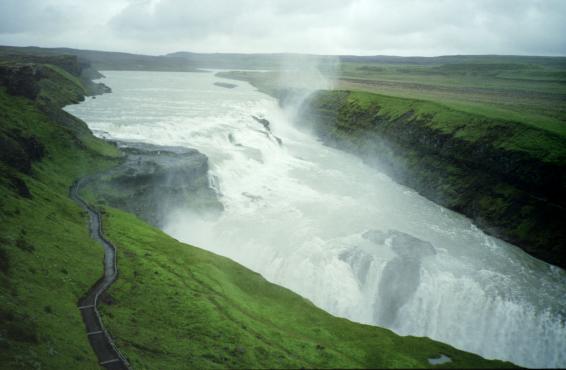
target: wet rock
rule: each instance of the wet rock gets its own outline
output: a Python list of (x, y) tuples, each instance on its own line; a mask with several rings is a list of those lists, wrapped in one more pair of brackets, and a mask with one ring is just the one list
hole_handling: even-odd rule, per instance
[(275, 140), (279, 146), (283, 146), (283, 142), (282, 139), (278, 137), (273, 135), (271, 129), (271, 123), (267, 119), (258, 117), (253, 115), (252, 116), (252, 117), (255, 121), (259, 123), (264, 127), (266, 131), (264, 132), (263, 132), (267, 138), (271, 140)]
[[(111, 88), (106, 85), (103, 83), (100, 83), (90, 82), (86, 84), (89, 91), (88, 90), (89, 95), (101, 95), (106, 93), (110, 93), (112, 92)], [(95, 98), (95, 96), (92, 97)]]
[(100, 297), (101, 302), (106, 305), (112, 305), (116, 303), (116, 302), (112, 295), (106, 291), (102, 293)]
[(243, 192), (242, 195), (254, 202), (255, 202), (259, 201), (263, 199), (262, 197), (251, 194), (247, 192)]
[(238, 85), (233, 84), (229, 83), (221, 82), (215, 82), (214, 85), (217, 86), (230, 89), (236, 88)]
[(233, 134), (231, 133), (228, 134), (228, 139), (230, 143), (238, 147), (242, 147), (243, 145), (237, 142)]
[(396, 230), (380, 231), (382, 230), (372, 230), (365, 232), (362, 236), (366, 239), (378, 244), (383, 244), (389, 242), (393, 251), (400, 256), (411, 258), (411, 257), (420, 258), (436, 254), (435, 250), (432, 244), (428, 242), (415, 237), (409, 234)]
[(11, 184), (13, 188), (17, 193), (20, 196), (24, 198), (31, 199), (32, 195), (24, 180), (20, 178), (16, 177), (11, 177), (10, 180)]
[(360, 248), (355, 247), (353, 248), (341, 253), (339, 257), (341, 260), (349, 264), (361, 288), (366, 284), (369, 271), (371, 265), (373, 261), (373, 256)]
[(41, 160), (45, 154), (45, 146), (34, 136), (25, 136), (17, 131), (13, 130), (0, 134), (0, 160), (15, 169), (24, 173), (30, 174), (33, 162)]
[(208, 172), (208, 158), (197, 150), (183, 147), (159, 146), (142, 143), (118, 142), (117, 144), (126, 154), (126, 159), (123, 164), (94, 180), (89, 186), (95, 193), (99, 201), (134, 213), (148, 222), (158, 227), (162, 227), (165, 220), (175, 210), (187, 208), (194, 210), (207, 210), (218, 211), (222, 210), (222, 205), (217, 199), (215, 192), (209, 187)]
[(397, 255), (387, 263), (382, 272), (375, 304), (374, 321), (389, 328), (394, 325), (398, 312), (417, 290), (420, 283), (421, 265), (424, 258), (436, 254), (433, 244), (397, 230), (382, 231), (378, 230), (371, 230), (361, 235), (367, 240), (377, 245), (387, 246)]
[(259, 123), (270, 133), (271, 133), (271, 130), (270, 123), (267, 119), (263, 118), (255, 117), (257, 116), (252, 115), (252, 117), (255, 121)]
[(442, 354), (437, 358), (428, 358), (428, 360), (429, 364), (434, 365), (441, 365), (446, 364), (452, 362), (452, 359), (449, 357), (443, 354)]
[(39, 93), (40, 87), (37, 82), (43, 77), (42, 68), (34, 64), (26, 63), (21, 63), (23, 64), (0, 65), (0, 86), (5, 86), (7, 92), (12, 95), (25, 97), (34, 100)]

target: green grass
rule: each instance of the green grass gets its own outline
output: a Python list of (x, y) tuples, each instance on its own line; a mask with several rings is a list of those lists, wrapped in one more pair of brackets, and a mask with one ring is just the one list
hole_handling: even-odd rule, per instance
[[(84, 93), (86, 94), (87, 90), (81, 81), (79, 77), (73, 75), (66, 71), (62, 68), (55, 65), (47, 64), (46, 67), (54, 71), (55, 73), (71, 82), (74, 86)], [(69, 84), (60, 84), (60, 86), (64, 86)]]
[(86, 88), (82, 85), (78, 79), (60, 68), (50, 65), (44, 65), (43, 72), (47, 77), (42, 79), (38, 82), (41, 88), (40, 93), (38, 98), (40, 102), (43, 102), (45, 106), (59, 108), (72, 102), (77, 102), (81, 101), (86, 92)]
[(558, 63), (547, 65), (532, 63), (525, 63), (513, 59), (509, 62), (489, 63), (482, 62), (476, 63), (471, 62), (463, 63), (432, 65), (395, 65), (376, 63), (371, 64), (351, 63), (343, 63), (338, 74), (340, 89), (372, 92), (391, 96), (436, 102), (448, 107), (492, 118), (510, 120), (546, 130), (566, 136), (566, 65)]
[(450, 367), (475, 367), (510, 366), (506, 363), (485, 361), (476, 356), (426, 338), (401, 337), (385, 329), (359, 324), (332, 316), (293, 292), (268, 282), (259, 275), (228, 259), (189, 245), (183, 244), (144, 223), (132, 215), (106, 207), (104, 214), (104, 230), (118, 248), (120, 279), (109, 289), (113, 304), (103, 308), (104, 321), (117, 338), (117, 343), (136, 369), (175, 368), (388, 368), (430, 367), (426, 359), (446, 354), (454, 360)]
[[(85, 335), (83, 322), (75, 305), (79, 298), (101, 275), (102, 249), (90, 239), (87, 228), (86, 216), (78, 206), (68, 198), (68, 189), (73, 180), (87, 173), (103, 169), (116, 162), (110, 158), (102, 155), (112, 152), (111, 147), (99, 152), (90, 150), (68, 129), (55, 123), (32, 102), (26, 99), (9, 96), (0, 89), (0, 137), (17, 134), (21, 137), (34, 137), (45, 146), (44, 159), (35, 163), (30, 173), (22, 173), (0, 161), (0, 252), (2, 263), (0, 275), (0, 361), (3, 369), (41, 368), (58, 369), (97, 369), (96, 360)], [(31, 198), (19, 195), (14, 186), (15, 179), (25, 182), (31, 194)], [(102, 148), (109, 145), (99, 141), (96, 145)]]

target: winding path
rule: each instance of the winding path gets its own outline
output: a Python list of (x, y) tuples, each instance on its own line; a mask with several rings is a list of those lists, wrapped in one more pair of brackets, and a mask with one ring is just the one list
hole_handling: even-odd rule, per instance
[(131, 369), (129, 363), (117, 348), (108, 332), (103, 325), (99, 312), (97, 308), (100, 295), (117, 279), (118, 273), (116, 261), (116, 249), (104, 236), (102, 231), (100, 214), (83, 200), (79, 195), (79, 189), (89, 178), (84, 178), (75, 182), (70, 189), (70, 197), (82, 207), (89, 215), (89, 226), (91, 238), (104, 246), (104, 274), (89, 290), (79, 301), (78, 304), (86, 329), (89, 341), (98, 359), (100, 366), (106, 369), (119, 370), (127, 370)]

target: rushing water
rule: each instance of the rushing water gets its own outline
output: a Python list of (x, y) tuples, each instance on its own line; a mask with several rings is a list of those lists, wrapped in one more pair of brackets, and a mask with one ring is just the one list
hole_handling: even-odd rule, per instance
[[(327, 311), (356, 321), (384, 326), (404, 335), (427, 336), (491, 358), (507, 359), (526, 367), (566, 367), (566, 273), (532, 258), (513, 246), (484, 234), (467, 219), (427, 200), (366, 165), (355, 157), (325, 146), (291, 121), (274, 100), (244, 83), (233, 89), (213, 86), (219, 79), (209, 73), (107, 72), (106, 82), (114, 92), (66, 109), (83, 119), (97, 134), (117, 139), (193, 147), (209, 156), (211, 185), (216, 189), (225, 209), (221, 215), (198, 214), (188, 209), (171, 210), (165, 231), (179, 239), (229, 257), (308, 298)], [(270, 134), (252, 115), (263, 117), (272, 122)]]

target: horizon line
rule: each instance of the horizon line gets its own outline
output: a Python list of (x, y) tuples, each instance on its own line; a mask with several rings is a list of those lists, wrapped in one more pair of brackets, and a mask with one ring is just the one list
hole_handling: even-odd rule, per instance
[(448, 54), (441, 54), (432, 56), (414, 55), (375, 54), (336, 54), (296, 52), (228, 52), (224, 51), (204, 52), (181, 50), (174, 51), (163, 54), (154, 54), (137, 52), (79, 48), (64, 46), (48, 47), (32, 45), (0, 45), (3, 48), (25, 48), (48, 49), (65, 49), (81, 51), (125, 54), (154, 57), (165, 57), (181, 53), (201, 55), (260, 55), (264, 56), (293, 55), (302, 56), (325, 57), (380, 57), (403, 58), (431, 58), (454, 57), (496, 57), (526, 57), (549, 58), (566, 58), (566, 54), (560, 55), (547, 55), (525, 54), (498, 54), (488, 53), (468, 54), (464, 53)]

